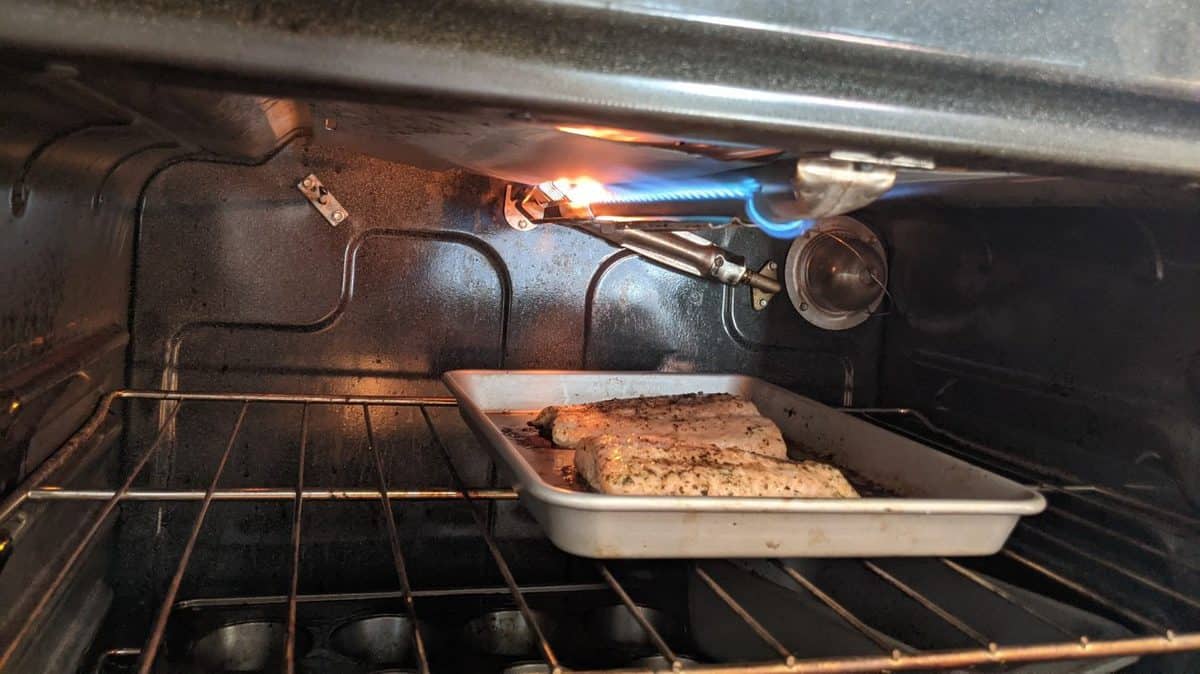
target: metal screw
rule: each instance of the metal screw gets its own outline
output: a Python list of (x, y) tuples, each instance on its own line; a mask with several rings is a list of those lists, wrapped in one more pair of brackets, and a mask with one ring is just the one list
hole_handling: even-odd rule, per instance
[(765, 298), (760, 298), (758, 302), (759, 307), (764, 307), (768, 305), (768, 300)]
[(712, 265), (714, 269), (719, 268), (724, 265), (725, 261), (724, 257), (717, 255), (713, 260)]
[(806, 311), (808, 308), (808, 304), (802, 302), (799, 307), (800, 311)]
[(302, 182), (302, 186), (307, 189), (311, 189), (314, 183), (312, 178), (306, 177)]
[(768, 268), (772, 270), (773, 270), (777, 269), (777, 265), (776, 262), (772, 261), (768, 263)]
[(341, 222), (345, 217), (345, 213), (340, 210), (336, 210), (331, 215), (332, 219), (336, 222)]

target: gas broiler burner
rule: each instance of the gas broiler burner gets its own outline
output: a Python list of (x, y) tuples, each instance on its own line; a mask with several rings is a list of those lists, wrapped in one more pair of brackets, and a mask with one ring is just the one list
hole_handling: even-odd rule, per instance
[[(589, 178), (563, 179), (527, 186), (507, 186), (502, 216), (515, 229), (527, 232), (543, 222), (570, 226), (670, 268), (732, 286), (749, 285), (753, 310), (762, 311), (783, 288), (776, 278), (778, 264), (768, 261), (756, 272), (740, 256), (685, 230), (751, 224), (776, 239), (806, 236), (818, 222), (856, 221), (833, 216), (866, 206), (893, 186), (896, 175), (893, 166), (817, 158), (779, 161), (755, 169), (729, 172), (700, 179), (660, 181), (653, 184), (605, 186)], [(788, 289), (798, 310), (812, 323), (828, 329), (845, 329), (861, 323), (881, 300), (886, 273), (882, 252), (859, 240), (856, 229), (841, 236), (835, 234), (819, 237), (803, 259), (805, 282)], [(808, 248), (811, 237), (800, 240), (799, 249)]]
[(560, 179), (527, 186), (509, 187), (505, 199), (504, 219), (515, 229), (525, 231), (540, 223), (574, 224), (617, 221), (633, 229), (645, 224), (678, 223), (682, 229), (691, 221), (717, 225), (752, 224), (774, 238), (791, 238), (801, 235), (815, 220), (849, 213), (873, 202), (893, 187), (897, 175), (894, 167), (821, 158), (795, 160), (780, 160), (763, 166), (700, 177), (636, 181), (628, 183), (605, 185), (590, 178)]
[(887, 267), (885, 252), (877, 236), (861, 222), (845, 216), (820, 220), (790, 247), (784, 269), (784, 278), (787, 294), (800, 315), (814, 325), (829, 330), (845, 330), (861, 324), (877, 309), (886, 293)]

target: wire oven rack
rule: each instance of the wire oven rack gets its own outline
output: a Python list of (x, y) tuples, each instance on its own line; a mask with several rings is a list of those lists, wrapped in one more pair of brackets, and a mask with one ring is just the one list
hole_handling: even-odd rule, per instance
[[(505, 489), (471, 489), (464, 484), (426, 408), (457, 405), (450, 397), (302, 395), (266, 393), (192, 393), (150, 390), (118, 390), (105, 395), (84, 425), (0, 504), (0, 525), (28, 502), (100, 502), (104, 505), (82, 526), (80, 538), (19, 626), (0, 643), (0, 672), (8, 666), (75, 571), (117, 507), (125, 501), (200, 501), (188, 538), (144, 644), (107, 651), (100, 658), (137, 657), (140, 674), (151, 672), (211, 502), (220, 500), (293, 502), (289, 595), (260, 600), (287, 604), (287, 643), (283, 670), (294, 673), (297, 604), (321, 598), (298, 593), (302, 514), (305, 503), (347, 499), (379, 502), (398, 583), (398, 597), (412, 620), (416, 663), (421, 672), (429, 672), (429, 660), (417, 617), (418, 601), (425, 593), (411, 588), (392, 506), (399, 501), (458, 500), (466, 504), (512, 599), (534, 632), (541, 657), (550, 672), (568, 671), (536, 621), (525, 596), (534, 589), (519, 586), (490, 531), (480, 502), (516, 499), (515, 492)], [(674, 670), (733, 671), (761, 674), (805, 672), (855, 672), (953, 668), (992, 664), (1160, 654), (1200, 650), (1200, 631), (1177, 631), (1043, 558), (1033, 548), (1009, 546), (1000, 555), (1061, 589), (1102, 606), (1142, 632), (1133, 637), (1091, 641), (1086, 635), (1048, 643), (1001, 644), (869, 560), (861, 560), (867, 570), (909, 597), (916, 604), (979, 644), (977, 648), (916, 651), (897, 649), (874, 629), (795, 568), (778, 565), (796, 584), (881, 648), (878, 655), (815, 659), (799, 659), (712, 576), (701, 561), (690, 571), (777, 655), (776, 659), (760, 662), (687, 665), (636, 607), (633, 599), (604, 562), (595, 563), (600, 580), (613, 591)], [(1047, 493), (1083, 501), (1091, 508), (1160, 521), (1193, 533), (1200, 530), (1200, 519), (1178, 510), (1164, 508), (1122, 491), (1087, 484), (1077, 476), (996, 450), (940, 428), (919, 412), (901, 407), (845, 410), (996, 471), (1037, 485)], [(184, 405), (194, 401), (224, 401), (238, 403), (235, 423), (206, 490), (134, 489), (135, 480), (163, 442), (168, 427)], [(250, 405), (303, 405), (298, 447), (299, 467), (294, 488), (220, 488), (221, 478)], [(115, 402), (134, 399), (160, 401), (163, 407), (158, 433), (116, 489), (69, 489), (56, 486), (51, 481), (97, 434)], [(304, 456), (308, 443), (309, 407), (317, 405), (359, 406), (378, 482), (373, 487), (357, 489), (315, 489), (305, 486)], [(372, 420), (372, 407), (418, 407), (457, 489), (393, 489), (388, 486)], [(1044, 530), (1033, 520), (1020, 525), (1035, 537), (1073, 554), (1071, 567), (1090, 563), (1123, 577), (1147, 593), (1199, 610), (1200, 602), (1114, 560), (1091, 555)], [(1144, 541), (1104, 527), (1052, 504), (1050, 510), (1099, 536), (1142, 553), (1186, 565)], [(956, 560), (940, 559), (947, 568), (1039, 620), (1064, 630), (1036, 609)], [(621, 669), (625, 672), (653, 671), (648, 669)]]

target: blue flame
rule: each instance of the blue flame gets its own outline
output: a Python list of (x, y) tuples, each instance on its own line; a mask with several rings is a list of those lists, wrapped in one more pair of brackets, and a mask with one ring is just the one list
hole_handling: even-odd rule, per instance
[(759, 187), (757, 182), (751, 178), (743, 178), (738, 180), (721, 182), (703, 179), (685, 180), (647, 180), (636, 183), (612, 185), (606, 186), (610, 195), (603, 203), (644, 203), (668, 201), (688, 201), (738, 199), (745, 199)]
[(747, 215), (753, 223), (770, 236), (774, 238), (788, 239), (795, 238), (803, 234), (815, 224), (815, 220), (803, 219), (781, 223), (770, 220), (762, 215), (752, 197), (746, 199), (745, 206)]
[(793, 238), (802, 234), (813, 225), (814, 220), (799, 220), (781, 223), (773, 221), (763, 215), (755, 205), (754, 196), (764, 188), (759, 181), (751, 177), (740, 177), (736, 179), (720, 181), (708, 179), (653, 180), (606, 186), (609, 196), (601, 203), (614, 204), (645, 203), (680, 201), (739, 200), (744, 202), (746, 214), (751, 222), (770, 236), (777, 238)]

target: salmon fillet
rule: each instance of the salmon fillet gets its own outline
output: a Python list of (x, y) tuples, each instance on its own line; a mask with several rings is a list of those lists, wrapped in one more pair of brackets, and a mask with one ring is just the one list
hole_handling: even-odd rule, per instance
[(710, 444), (725, 448), (745, 450), (781, 459), (787, 458), (787, 449), (780, 431), (774, 422), (760, 415), (752, 402), (727, 394), (689, 394), (682, 396), (665, 396), (604, 401), (598, 403), (544, 409), (531, 424), (538, 427), (559, 447), (574, 448), (590, 437), (601, 435), (630, 436), (668, 436), (684, 444)]
[(628, 437), (604, 435), (588, 438), (575, 449), (575, 465), (577, 472), (594, 488), (602, 493), (632, 495), (740, 496), (819, 498), (858, 498), (858, 494), (838, 469), (820, 462), (781, 460), (744, 451), (710, 445), (682, 443), (673, 438), (648, 436)]
[(727, 416), (747, 416), (760, 414), (753, 403), (741, 397), (726, 393), (714, 394), (691, 393), (685, 394), (611, 399), (587, 404), (559, 406), (549, 406), (543, 409), (531, 424), (538, 427), (550, 427), (560, 415), (567, 417), (580, 414), (602, 414), (626, 417), (683, 416), (690, 418), (701, 418)]
[(602, 415), (588, 415), (557, 420), (552, 429), (552, 441), (560, 447), (575, 448), (589, 438), (602, 435), (611, 435), (624, 437), (645, 436), (669, 437), (683, 444), (708, 444), (722, 448), (740, 450), (780, 459), (787, 459), (787, 449), (780, 431), (772, 421), (763, 417), (702, 418), (691, 420), (624, 418)]

